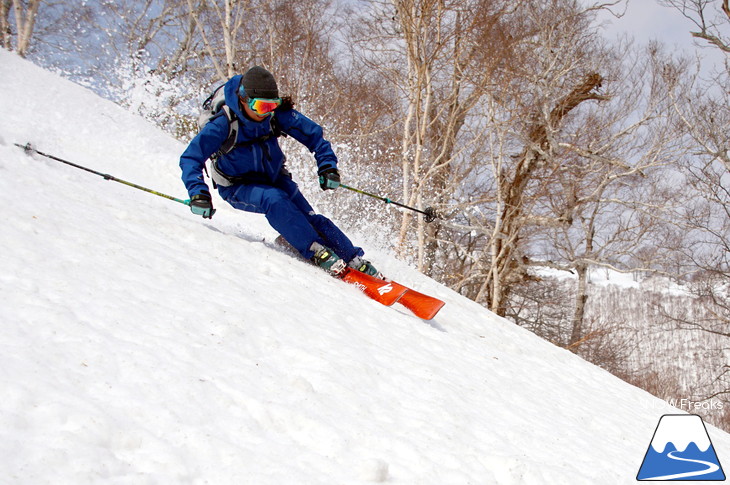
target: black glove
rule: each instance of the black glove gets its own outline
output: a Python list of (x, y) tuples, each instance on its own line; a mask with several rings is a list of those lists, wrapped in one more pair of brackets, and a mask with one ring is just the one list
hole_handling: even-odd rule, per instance
[(190, 203), (191, 210), (195, 215), (200, 215), (204, 218), (211, 218), (215, 212), (212, 203), (212, 199), (209, 193), (205, 192), (196, 195), (191, 198)]
[(320, 186), (322, 190), (335, 189), (340, 186), (340, 176), (338, 170), (335, 168), (328, 168), (319, 173), (319, 180)]

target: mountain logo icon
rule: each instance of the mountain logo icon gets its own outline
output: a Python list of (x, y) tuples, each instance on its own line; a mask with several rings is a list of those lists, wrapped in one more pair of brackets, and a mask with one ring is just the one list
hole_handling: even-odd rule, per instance
[(726, 478), (708, 434), (702, 418), (696, 415), (665, 415), (661, 417), (648, 448), (641, 466), (636, 478), (640, 481), (659, 481), (682, 480), (713, 481), (724, 481)]

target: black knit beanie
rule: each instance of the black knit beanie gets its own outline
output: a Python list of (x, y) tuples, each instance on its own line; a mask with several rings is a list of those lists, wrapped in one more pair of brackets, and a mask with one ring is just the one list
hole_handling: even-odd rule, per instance
[(271, 99), (279, 97), (277, 84), (273, 75), (267, 70), (259, 66), (254, 66), (243, 75), (239, 92), (243, 96), (247, 96), (250, 98), (264, 98)]

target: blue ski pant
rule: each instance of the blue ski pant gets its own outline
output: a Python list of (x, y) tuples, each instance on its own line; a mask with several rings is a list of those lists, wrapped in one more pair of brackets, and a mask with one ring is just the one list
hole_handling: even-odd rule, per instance
[(301, 193), (296, 183), (286, 175), (280, 175), (272, 185), (255, 183), (234, 185), (227, 187), (219, 186), (219, 195), (236, 209), (265, 215), (270, 225), (290, 243), (304, 258), (309, 259), (313, 256), (312, 243), (317, 242), (331, 249), (342, 259), (349, 261), (356, 256), (362, 256), (364, 253), (362, 249), (353, 245), (349, 238), (328, 218), (316, 213)]

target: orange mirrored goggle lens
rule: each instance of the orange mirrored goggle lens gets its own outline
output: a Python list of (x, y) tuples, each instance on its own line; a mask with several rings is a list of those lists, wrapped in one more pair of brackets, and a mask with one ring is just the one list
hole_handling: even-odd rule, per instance
[(272, 112), (281, 105), (281, 98), (272, 99), (258, 98), (250, 98), (248, 102), (249, 107), (255, 112), (260, 115), (267, 114)]

